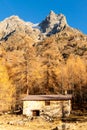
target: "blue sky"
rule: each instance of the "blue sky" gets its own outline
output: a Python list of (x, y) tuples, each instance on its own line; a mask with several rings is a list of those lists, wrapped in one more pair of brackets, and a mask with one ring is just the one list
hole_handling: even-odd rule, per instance
[(34, 23), (36, 23), (40, 22), (49, 14), (50, 10), (52, 10), (56, 13), (58, 14), (61, 13), (65, 15), (67, 19), (69, 25), (75, 28), (77, 28), (83, 32), (83, 33), (87, 34), (87, 12), (86, 14), (87, 10), (87, 0), (0, 0), (0, 21), (4, 20), (3, 19), (12, 15), (17, 15), (21, 18), (26, 21), (30, 21)]

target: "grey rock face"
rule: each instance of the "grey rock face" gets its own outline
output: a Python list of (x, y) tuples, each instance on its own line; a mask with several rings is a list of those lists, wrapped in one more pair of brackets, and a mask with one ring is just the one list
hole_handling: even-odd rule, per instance
[(68, 27), (65, 16), (62, 14), (56, 15), (58, 14), (55, 14), (52, 10), (49, 15), (46, 18), (46, 19), (39, 24), (35, 24), (28, 22), (26, 22), (22, 20), (17, 16), (12, 16), (8, 18), (7, 18), (1, 22), (0, 23), (0, 41), (7, 40), (9, 36), (10, 36), (14, 33), (18, 32), (27, 34), (29, 36), (35, 40), (38, 41), (42, 40), (47, 36), (49, 36), (56, 33), (62, 31), (67, 25)]
[(0, 22), (0, 41), (4, 40), (8, 40), (6, 39), (12, 34), (16, 32), (19, 33), (25, 33), (26, 36), (26, 34), (30, 36), (37, 41), (39, 39), (43, 36), (42, 35), (39, 29), (37, 28), (33, 28), (32, 25), (33, 27), (33, 23), (25, 22), (22, 20), (17, 16), (12, 16), (10, 17), (5, 19), (4, 21)]
[(54, 13), (52, 10), (48, 16), (47, 16), (45, 20), (42, 21), (39, 25), (41, 29), (42, 33), (46, 33), (46, 35), (49, 35), (54, 34), (61, 31), (67, 26), (68, 26), (65, 16), (63, 14), (59, 14), (59, 15)]

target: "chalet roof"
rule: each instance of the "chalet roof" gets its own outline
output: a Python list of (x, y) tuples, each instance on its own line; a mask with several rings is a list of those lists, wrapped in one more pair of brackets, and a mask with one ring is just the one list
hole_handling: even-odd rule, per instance
[(72, 95), (30, 95), (26, 96), (24, 99), (23, 97), (23, 101), (38, 101), (51, 100), (71, 100), (72, 99)]

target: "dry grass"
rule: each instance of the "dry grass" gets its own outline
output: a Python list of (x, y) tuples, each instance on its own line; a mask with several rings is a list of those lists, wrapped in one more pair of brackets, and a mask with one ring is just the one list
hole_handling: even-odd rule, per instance
[(25, 122), (25, 123), (20, 125), (18, 124), (11, 125), (7, 123), (9, 122), (12, 121), (10, 122), (15, 121), (20, 121), (26, 118), (22, 116), (8, 115), (2, 115), (4, 116), (0, 116), (0, 130), (12, 130), (10, 129), (15, 130), (38, 130), (36, 129), (41, 130), (52, 130), (50, 129), (54, 128), (59, 124), (61, 124), (61, 121), (57, 120), (59, 121), (52, 122), (48, 122), (40, 118), (37, 118), (31, 121)]
[[(2, 115), (4, 116), (0, 116), (0, 130), (38, 130), (36, 129), (41, 130), (51, 130), (57, 126), (62, 124), (63, 123), (59, 120), (57, 120), (53, 122), (48, 122), (40, 118), (37, 118), (31, 121), (25, 122), (25, 123), (20, 125), (18, 124), (11, 125), (7, 123), (10, 121), (19, 121), (24, 119), (26, 118), (22, 116), (10, 115)], [(76, 123), (68, 123), (68, 125), (71, 125), (70, 130), (87, 130), (87, 122), (80, 123), (78, 122)]]

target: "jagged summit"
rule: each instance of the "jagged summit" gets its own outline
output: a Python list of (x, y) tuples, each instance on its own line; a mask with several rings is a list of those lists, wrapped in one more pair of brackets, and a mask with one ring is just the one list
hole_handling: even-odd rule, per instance
[(55, 12), (51, 10), (48, 16), (46, 16), (52, 18), (55, 17), (56, 19), (56, 15)]
[(52, 11), (51, 11), (48, 16), (47, 16), (45, 20), (44, 20), (38, 25), (42, 28), (41, 29), (42, 32), (47, 34), (48, 35), (54, 34), (61, 31), (62, 30), (67, 26), (68, 26), (66, 19), (66, 17), (62, 14), (56, 14)]
[(48, 36), (53, 35), (51, 34), (55, 34), (62, 31), (63, 30), (67, 27), (69, 27), (67, 23), (66, 17), (62, 14), (56, 14), (55, 12), (51, 11), (50, 12), (46, 18), (40, 23), (38, 24), (34, 24), (30, 22), (25, 22), (25, 21), (21, 19), (17, 16), (14, 15), (7, 18), (1, 22), (0, 23), (0, 41), (6, 40), (6, 39), (14, 33), (24, 33), (26, 36), (26, 34), (31, 37), (35, 40), (37, 41), (41, 41), (42, 40)]

